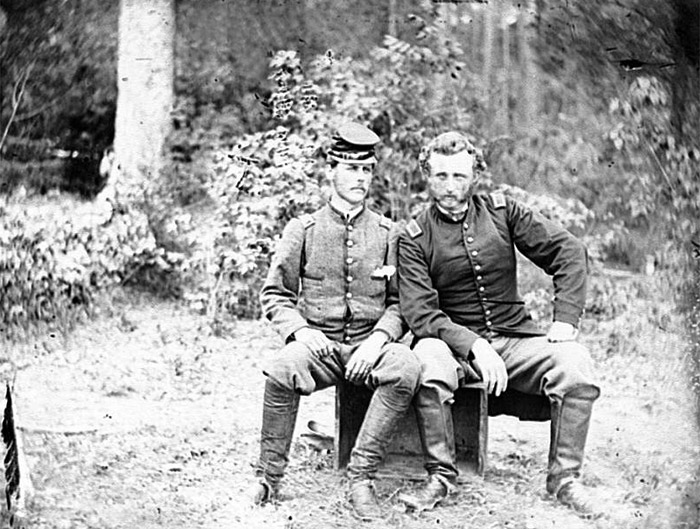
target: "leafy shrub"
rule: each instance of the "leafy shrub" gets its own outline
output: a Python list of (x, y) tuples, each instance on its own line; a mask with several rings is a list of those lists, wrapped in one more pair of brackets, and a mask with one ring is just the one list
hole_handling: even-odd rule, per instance
[(97, 292), (117, 283), (138, 284), (143, 274), (166, 276), (172, 275), (181, 262), (182, 257), (157, 246), (146, 217), (134, 212), (113, 215), (111, 219), (102, 224), (86, 223), (67, 219), (53, 220), (40, 226), (36, 219), (30, 219), (25, 211), (3, 211), (0, 216), (0, 311), (3, 333), (11, 339), (25, 334), (38, 325), (47, 325), (52, 328), (67, 330), (84, 312), (88, 311)]

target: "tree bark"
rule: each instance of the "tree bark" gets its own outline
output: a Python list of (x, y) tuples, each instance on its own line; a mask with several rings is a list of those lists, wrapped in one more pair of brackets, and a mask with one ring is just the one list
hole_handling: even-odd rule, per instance
[(491, 114), (493, 111), (493, 105), (491, 85), (491, 79), (493, 67), (493, 49), (495, 17), (493, 12), (496, 7), (489, 4), (484, 10), (484, 15), (483, 19), (484, 27), (484, 56), (482, 74), (482, 85), (483, 93), (486, 99), (487, 113)]
[(110, 177), (116, 196), (116, 201), (121, 204), (128, 203), (142, 197), (148, 186), (159, 174), (165, 162), (165, 143), (172, 126), (170, 114), (174, 103), (174, 46), (176, 26), (175, 0), (120, 0), (118, 60), (118, 92), (114, 146), (116, 163)]
[(502, 76), (501, 97), (499, 113), (500, 117), (501, 132), (508, 134), (510, 130), (510, 113), (509, 111), (511, 67), (510, 62), (510, 28), (506, 18), (508, 14), (507, 8), (509, 4), (505, 3), (501, 5), (503, 11), (500, 14), (502, 34)]
[(520, 84), (521, 95), (519, 103), (519, 128), (522, 133), (529, 131), (537, 111), (537, 77), (532, 50), (529, 43), (534, 38), (530, 10), (535, 7), (531, 1), (523, 0), (517, 24), (518, 46), (518, 58), (520, 65), (519, 73), (521, 77)]

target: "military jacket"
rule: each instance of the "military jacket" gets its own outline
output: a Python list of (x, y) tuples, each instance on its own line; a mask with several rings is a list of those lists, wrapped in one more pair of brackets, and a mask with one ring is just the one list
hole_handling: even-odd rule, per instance
[(291, 220), (283, 231), (260, 295), (263, 312), (286, 341), (292, 339), (293, 333), (306, 326), (321, 330), (331, 339), (351, 344), (364, 339), (374, 330), (382, 330), (393, 340), (400, 338), (406, 329), (398, 306), (397, 253), (398, 227), (388, 219), (366, 208), (353, 218), (349, 219), (328, 204), (313, 214)]
[(455, 221), (440, 211), (434, 204), (409, 223), (399, 239), (399, 272), (400, 306), (410, 328), (417, 337), (436, 337), (445, 341), (457, 356), (468, 358), (474, 341), (479, 337), (489, 339), (498, 334), (508, 336), (543, 335), (529, 315), (518, 292), (515, 248), (551, 276), (554, 284), (554, 320), (578, 325), (584, 309), (587, 271), (587, 253), (584, 245), (565, 229), (515, 200), (498, 193), (488, 195), (473, 195), (464, 219)]

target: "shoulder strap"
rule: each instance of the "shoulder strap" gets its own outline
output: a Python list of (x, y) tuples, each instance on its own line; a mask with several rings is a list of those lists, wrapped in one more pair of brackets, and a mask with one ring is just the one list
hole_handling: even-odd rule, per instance
[(411, 219), (411, 221), (407, 224), (406, 228), (406, 232), (408, 233), (410, 237), (414, 239), (422, 234), (423, 230), (415, 219)]
[(506, 202), (505, 195), (499, 192), (495, 192), (490, 194), (495, 209), (505, 208), (506, 206)]
[(299, 217), (299, 218), (303, 225), (305, 230), (309, 229), (310, 227), (314, 225), (316, 221), (315, 217), (311, 214), (304, 214)]

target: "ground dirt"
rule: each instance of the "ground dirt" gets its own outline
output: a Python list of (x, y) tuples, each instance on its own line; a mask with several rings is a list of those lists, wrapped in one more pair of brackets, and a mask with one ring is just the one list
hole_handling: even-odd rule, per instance
[[(303, 400), (282, 501), (262, 508), (249, 508), (242, 500), (257, 455), (263, 382), (261, 363), (274, 357), (281, 341), (264, 321), (239, 321), (214, 332), (203, 318), (176, 304), (122, 292), (100, 308), (97, 315), (65, 337), (47, 335), (25, 344), (7, 345), (3, 356), (16, 364), (15, 400), (35, 492), (29, 503), (29, 526), (42, 529), (95, 528), (284, 528), (288, 529), (355, 528), (359, 525), (345, 505), (345, 479), (333, 470), (332, 455), (306, 447), (299, 436), (310, 419), (333, 425), (334, 394), (331, 388)], [(697, 528), (699, 440), (691, 394), (687, 388), (685, 350), (679, 331), (683, 322), (670, 312), (658, 318), (664, 306), (640, 299), (629, 312), (604, 323), (587, 320), (582, 339), (594, 354), (602, 378), (603, 395), (597, 403), (588, 445), (584, 479), (598, 494), (609, 515), (596, 521), (583, 520), (555, 502), (544, 492), (548, 423), (522, 423), (510, 418), (491, 418), (487, 469), (484, 476), (469, 478), (447, 505), (419, 516), (404, 512), (395, 499), (396, 491), (416, 484), (394, 479), (379, 482), (379, 494), (388, 514), (385, 521), (367, 527), (420, 528), (685, 528)]]

